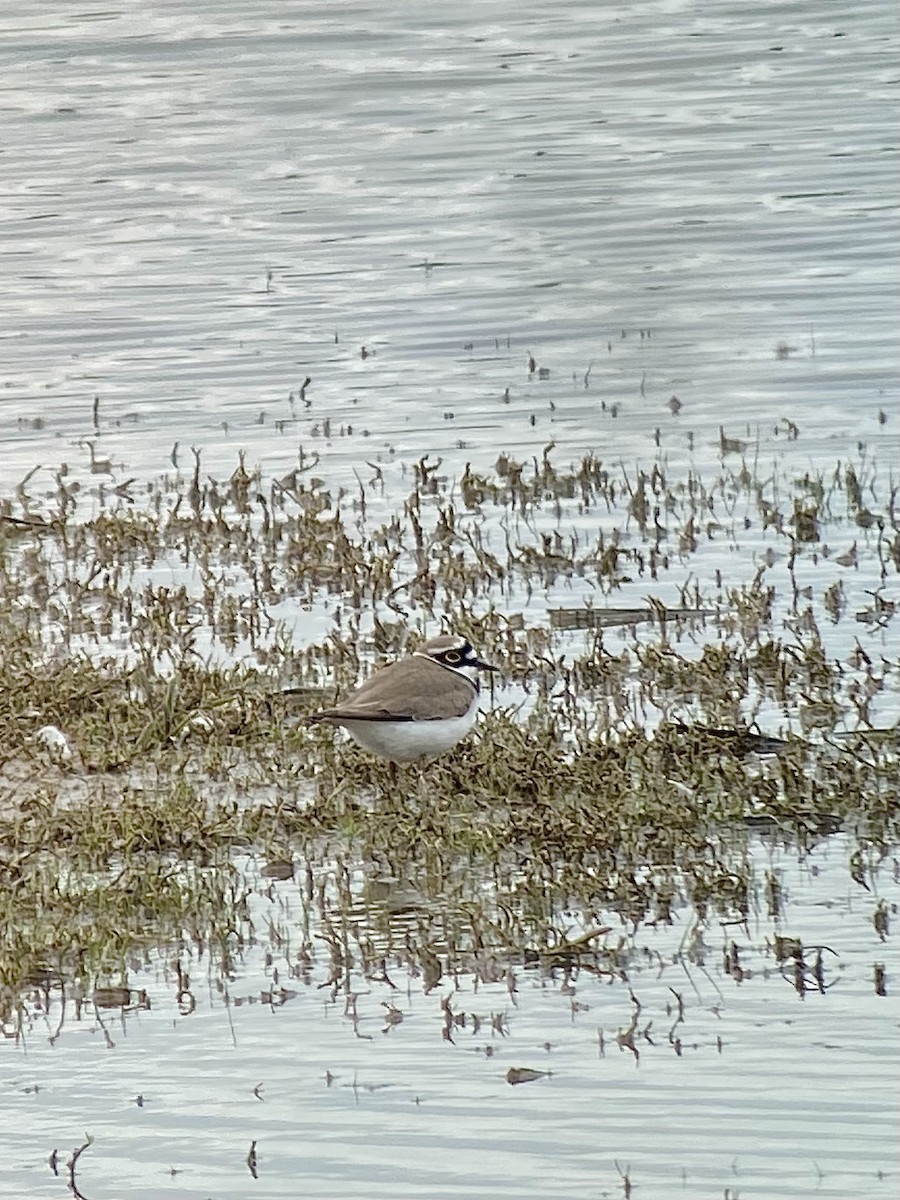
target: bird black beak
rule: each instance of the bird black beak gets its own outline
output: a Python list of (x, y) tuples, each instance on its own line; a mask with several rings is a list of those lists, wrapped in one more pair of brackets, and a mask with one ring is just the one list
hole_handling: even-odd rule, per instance
[(470, 659), (468, 665), (473, 666), (478, 669), (490, 672), (496, 672), (500, 669), (479, 658), (475, 657), (475, 658)]

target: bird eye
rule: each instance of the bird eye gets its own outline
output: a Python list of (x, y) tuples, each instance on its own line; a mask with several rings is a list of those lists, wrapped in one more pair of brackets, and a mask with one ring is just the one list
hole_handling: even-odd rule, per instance
[(459, 663), (462, 661), (462, 656), (460, 652), (452, 650), (445, 653), (443, 657), (446, 662), (451, 665)]

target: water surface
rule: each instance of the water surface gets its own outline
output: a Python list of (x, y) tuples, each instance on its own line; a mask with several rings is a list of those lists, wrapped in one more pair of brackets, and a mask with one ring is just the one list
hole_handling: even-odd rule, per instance
[[(403, 503), (411, 460), (439, 455), (450, 477), (468, 461), (487, 472), (501, 449), (530, 459), (552, 440), (562, 463), (591, 451), (608, 463), (714, 472), (721, 465), (721, 425), (760, 470), (787, 479), (852, 459), (881, 484), (897, 461), (897, 11), (878, 1), (852, 7), (688, 2), (454, 5), (451, 11), (341, 3), (127, 3), (110, 8), (9, 1), (0, 16), (0, 343), (0, 493), (9, 498), (25, 475), (35, 509), (49, 508), (61, 463), (88, 495), (132, 477), (140, 482), (193, 467), (189, 447), (200, 449), (205, 472), (230, 473), (241, 450), (274, 475), (306, 462), (336, 490), (382, 469), (387, 487), (374, 512)], [(0, 1195), (66, 1195), (65, 1158), (91, 1134), (77, 1177), (88, 1197), (386, 1196), (622, 1196), (626, 1174), (642, 1200), (689, 1195), (841, 1198), (896, 1191), (896, 983), (876, 997), (872, 965), (889, 957), (871, 919), (879, 895), (897, 911), (896, 863), (886, 861), (871, 894), (848, 880), (849, 841), (838, 835), (806, 856), (754, 842), (753, 858), (784, 876), (786, 912), (735, 930), (712, 918), (683, 962), (692, 916), (680, 911), (673, 927), (628, 932), (638, 954), (628, 981), (641, 1006), (640, 1060), (615, 1042), (635, 1011), (625, 982), (512, 967), (518, 991), (462, 975), (429, 993), (402, 964), (390, 966), (396, 987), (356, 977), (358, 1028), (326, 987), (322, 956), (302, 982), (293, 945), (268, 945), (268, 918), (295, 937), (303, 914), (297, 884), (258, 885), (258, 937), (223, 990), (205, 960), (191, 964), (197, 1009), (181, 1014), (169, 955), (134, 964), (130, 983), (148, 990), (153, 1007), (121, 1017), (54, 1004), (2, 1052), (0, 1109), (9, 1144)], [(774, 936), (785, 934), (827, 947), (827, 990), (799, 994), (773, 958)], [(747, 579), (769, 543), (759, 532), (701, 555), (702, 576)], [(872, 552), (859, 572), (844, 572), (852, 605), (878, 584)], [(446, 1042), (442, 998), (478, 1017)], [(546, 622), (546, 605), (584, 599), (548, 592), (522, 605), (530, 623)], [(746, 973), (740, 984), (723, 967), (729, 941), (738, 941)], [(322, 614), (299, 615), (297, 640), (323, 635)], [(517, 1087), (505, 1082), (510, 1067), (553, 1072)], [(873, 549), (866, 533), (844, 524), (835, 541)], [(887, 632), (860, 631), (869, 652), (888, 649)], [(686, 1006), (679, 1054), (670, 1038), (678, 1004)], [(295, 996), (270, 1003), (274, 971)], [(649, 588), (640, 580), (618, 600), (642, 604)], [(842, 657), (854, 641), (844, 627), (829, 645)], [(259, 1179), (251, 1180), (245, 1158), (256, 1141)], [(404, 1016), (385, 1032), (386, 1002)]]

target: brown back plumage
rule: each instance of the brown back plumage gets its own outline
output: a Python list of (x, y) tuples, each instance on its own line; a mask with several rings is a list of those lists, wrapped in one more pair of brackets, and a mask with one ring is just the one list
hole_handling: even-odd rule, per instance
[[(467, 712), (477, 691), (475, 684), (462, 675), (446, 668), (422, 655), (414, 655), (382, 668), (357, 690), (336, 706), (312, 715), (310, 721), (340, 724), (347, 720), (386, 721), (440, 720), (462, 716)], [(435, 649), (439, 652), (457, 647), (461, 639), (448, 636), (428, 643), (427, 650), (431, 652), (433, 644), (439, 641), (443, 644)]]

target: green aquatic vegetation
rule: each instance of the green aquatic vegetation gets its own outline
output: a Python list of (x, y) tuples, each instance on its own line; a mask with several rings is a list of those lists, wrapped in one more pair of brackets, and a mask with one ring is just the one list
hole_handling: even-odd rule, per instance
[[(606, 973), (626, 970), (626, 951), (597, 937), (574, 947), (559, 914), (578, 910), (597, 929), (671, 920), (680, 906), (740, 923), (756, 905), (784, 902), (754, 877), (747, 855), (748, 828), (802, 847), (842, 827), (857, 841), (859, 881), (898, 836), (897, 736), (876, 717), (900, 685), (900, 665), (877, 639), (896, 617), (889, 591), (899, 566), (893, 497), (881, 504), (871, 463), (796, 482), (761, 475), (730, 444), (718, 478), (609, 466), (590, 455), (569, 469), (554, 464), (551, 445), (529, 463), (502, 454), (492, 471), (468, 467), (453, 481), (426, 458), (412, 465), (404, 501), (389, 507), (377, 467), (354, 496), (315, 478), (308, 459), (279, 481), (241, 462), (227, 480), (212, 480), (195, 452), (192, 470), (149, 484), (141, 502), (104, 487), (99, 511), (82, 512), (86, 496), (63, 478), (41, 503), (25, 493), (0, 505), (0, 1014), (13, 1016), (23, 987), (77, 980), (82, 988), (122, 986), (130, 964), (153, 948), (210, 956), (222, 972), (254, 932), (248, 923), (248, 892), (299, 867), (305, 912), (331, 948), (334, 988), (344, 987), (350, 958), (375, 971), (389, 948), (434, 980), (437, 962), (484, 973), (521, 961), (575, 961)], [(504, 666), (507, 690), (493, 699), (477, 736), (426, 768), (391, 769), (301, 717), (354, 685), (374, 662), (406, 651), (412, 633), (440, 616)], [(699, 578), (691, 564), (709, 543), (737, 547), (751, 528), (766, 547), (739, 579)], [(388, 898), (408, 884), (415, 931), (400, 935), (374, 894), (381, 879)], [(868, 562), (881, 587), (851, 613), (842, 580)], [(821, 623), (855, 623), (850, 652), (836, 658)], [(361, 915), (348, 882), (351, 863), (368, 872), (372, 903)], [(304, 609), (332, 615), (327, 637), (303, 636)], [(825, 541), (853, 528), (854, 552), (836, 562)], [(637, 581), (641, 600), (613, 606), (607, 598)], [(314, 953), (307, 927), (299, 954)], [(570, 587), (579, 606), (559, 604)]]
[(205, 950), (219, 961), (229, 947), (232, 954), (246, 936), (246, 886), (233, 861), (233, 848), (241, 839), (225, 808), (198, 804), (196, 794), (184, 785), (170, 784), (167, 789), (123, 789), (108, 778), (67, 795), (47, 781), (0, 820), (2, 834), (0, 870), (0, 1016), (9, 1021), (21, 988), (77, 985), (84, 991), (96, 980), (119, 980), (144, 953), (161, 946), (177, 954), (182, 947)]

